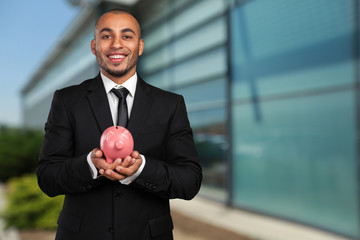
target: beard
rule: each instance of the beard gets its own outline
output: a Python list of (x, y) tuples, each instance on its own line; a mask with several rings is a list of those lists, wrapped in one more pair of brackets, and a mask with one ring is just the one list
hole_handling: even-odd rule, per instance
[(102, 69), (111, 76), (118, 78), (121, 77), (125, 76), (127, 73), (137, 65), (137, 58), (133, 60), (136, 60), (134, 61), (129, 63), (129, 64), (125, 69), (119, 70), (110, 69), (108, 65), (105, 61), (103, 57), (95, 50), (95, 53), (97, 61), (101, 69)]
[(103, 68), (105, 72), (107, 72), (110, 76), (117, 77), (117, 78), (125, 76), (135, 65), (131, 66), (130, 67), (123, 70), (114, 70), (110, 69), (105, 65), (105, 66), (101, 68)]

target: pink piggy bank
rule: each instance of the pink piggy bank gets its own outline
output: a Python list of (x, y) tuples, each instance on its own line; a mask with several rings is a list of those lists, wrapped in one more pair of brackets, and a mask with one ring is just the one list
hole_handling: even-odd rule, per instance
[(113, 126), (108, 128), (102, 133), (100, 141), (100, 147), (104, 154), (108, 163), (112, 163), (115, 159), (119, 158), (124, 159), (125, 157), (130, 155), (133, 151), (134, 144), (133, 139), (131, 133), (127, 129), (120, 126)]

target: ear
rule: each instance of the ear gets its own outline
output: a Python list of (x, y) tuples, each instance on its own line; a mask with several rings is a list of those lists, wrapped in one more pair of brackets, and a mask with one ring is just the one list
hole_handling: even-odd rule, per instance
[(144, 43), (143, 39), (140, 39), (139, 44), (139, 54), (137, 55), (141, 56), (143, 52), (144, 48)]
[(92, 39), (91, 42), (91, 50), (94, 55), (95, 55), (95, 52), (96, 44), (94, 39)]

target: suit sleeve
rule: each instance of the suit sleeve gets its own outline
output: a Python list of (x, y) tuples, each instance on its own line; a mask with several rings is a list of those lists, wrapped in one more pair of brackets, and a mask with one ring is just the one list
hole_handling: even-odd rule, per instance
[(174, 112), (172, 116), (167, 131), (165, 143), (165, 159), (163, 160), (155, 159), (145, 155), (147, 162), (140, 176), (135, 180), (135, 184), (164, 198), (179, 198), (189, 200), (193, 198), (199, 191), (202, 179), (202, 170), (198, 162), (198, 157), (193, 139), (192, 130), (190, 126), (183, 97), (179, 96)]
[(45, 134), (43, 143), (40, 154), (37, 171), (38, 183), (43, 192), (50, 196), (54, 196), (62, 194), (77, 193), (89, 191), (97, 183), (92, 178), (86, 158), (86, 154), (82, 156), (74, 157), (74, 133), (68, 113), (69, 110), (64, 105), (60, 92), (56, 91), (54, 95), (48, 119), (45, 125)]

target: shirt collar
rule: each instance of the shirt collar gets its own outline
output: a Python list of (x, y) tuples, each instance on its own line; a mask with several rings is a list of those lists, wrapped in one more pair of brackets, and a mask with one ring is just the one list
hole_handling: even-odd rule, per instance
[(111, 91), (112, 88), (120, 88), (121, 86), (126, 88), (129, 92), (130, 96), (134, 97), (136, 88), (137, 80), (138, 78), (136, 73), (122, 84), (120, 85), (117, 84), (113, 81), (100, 72), (101, 77), (107, 94)]

